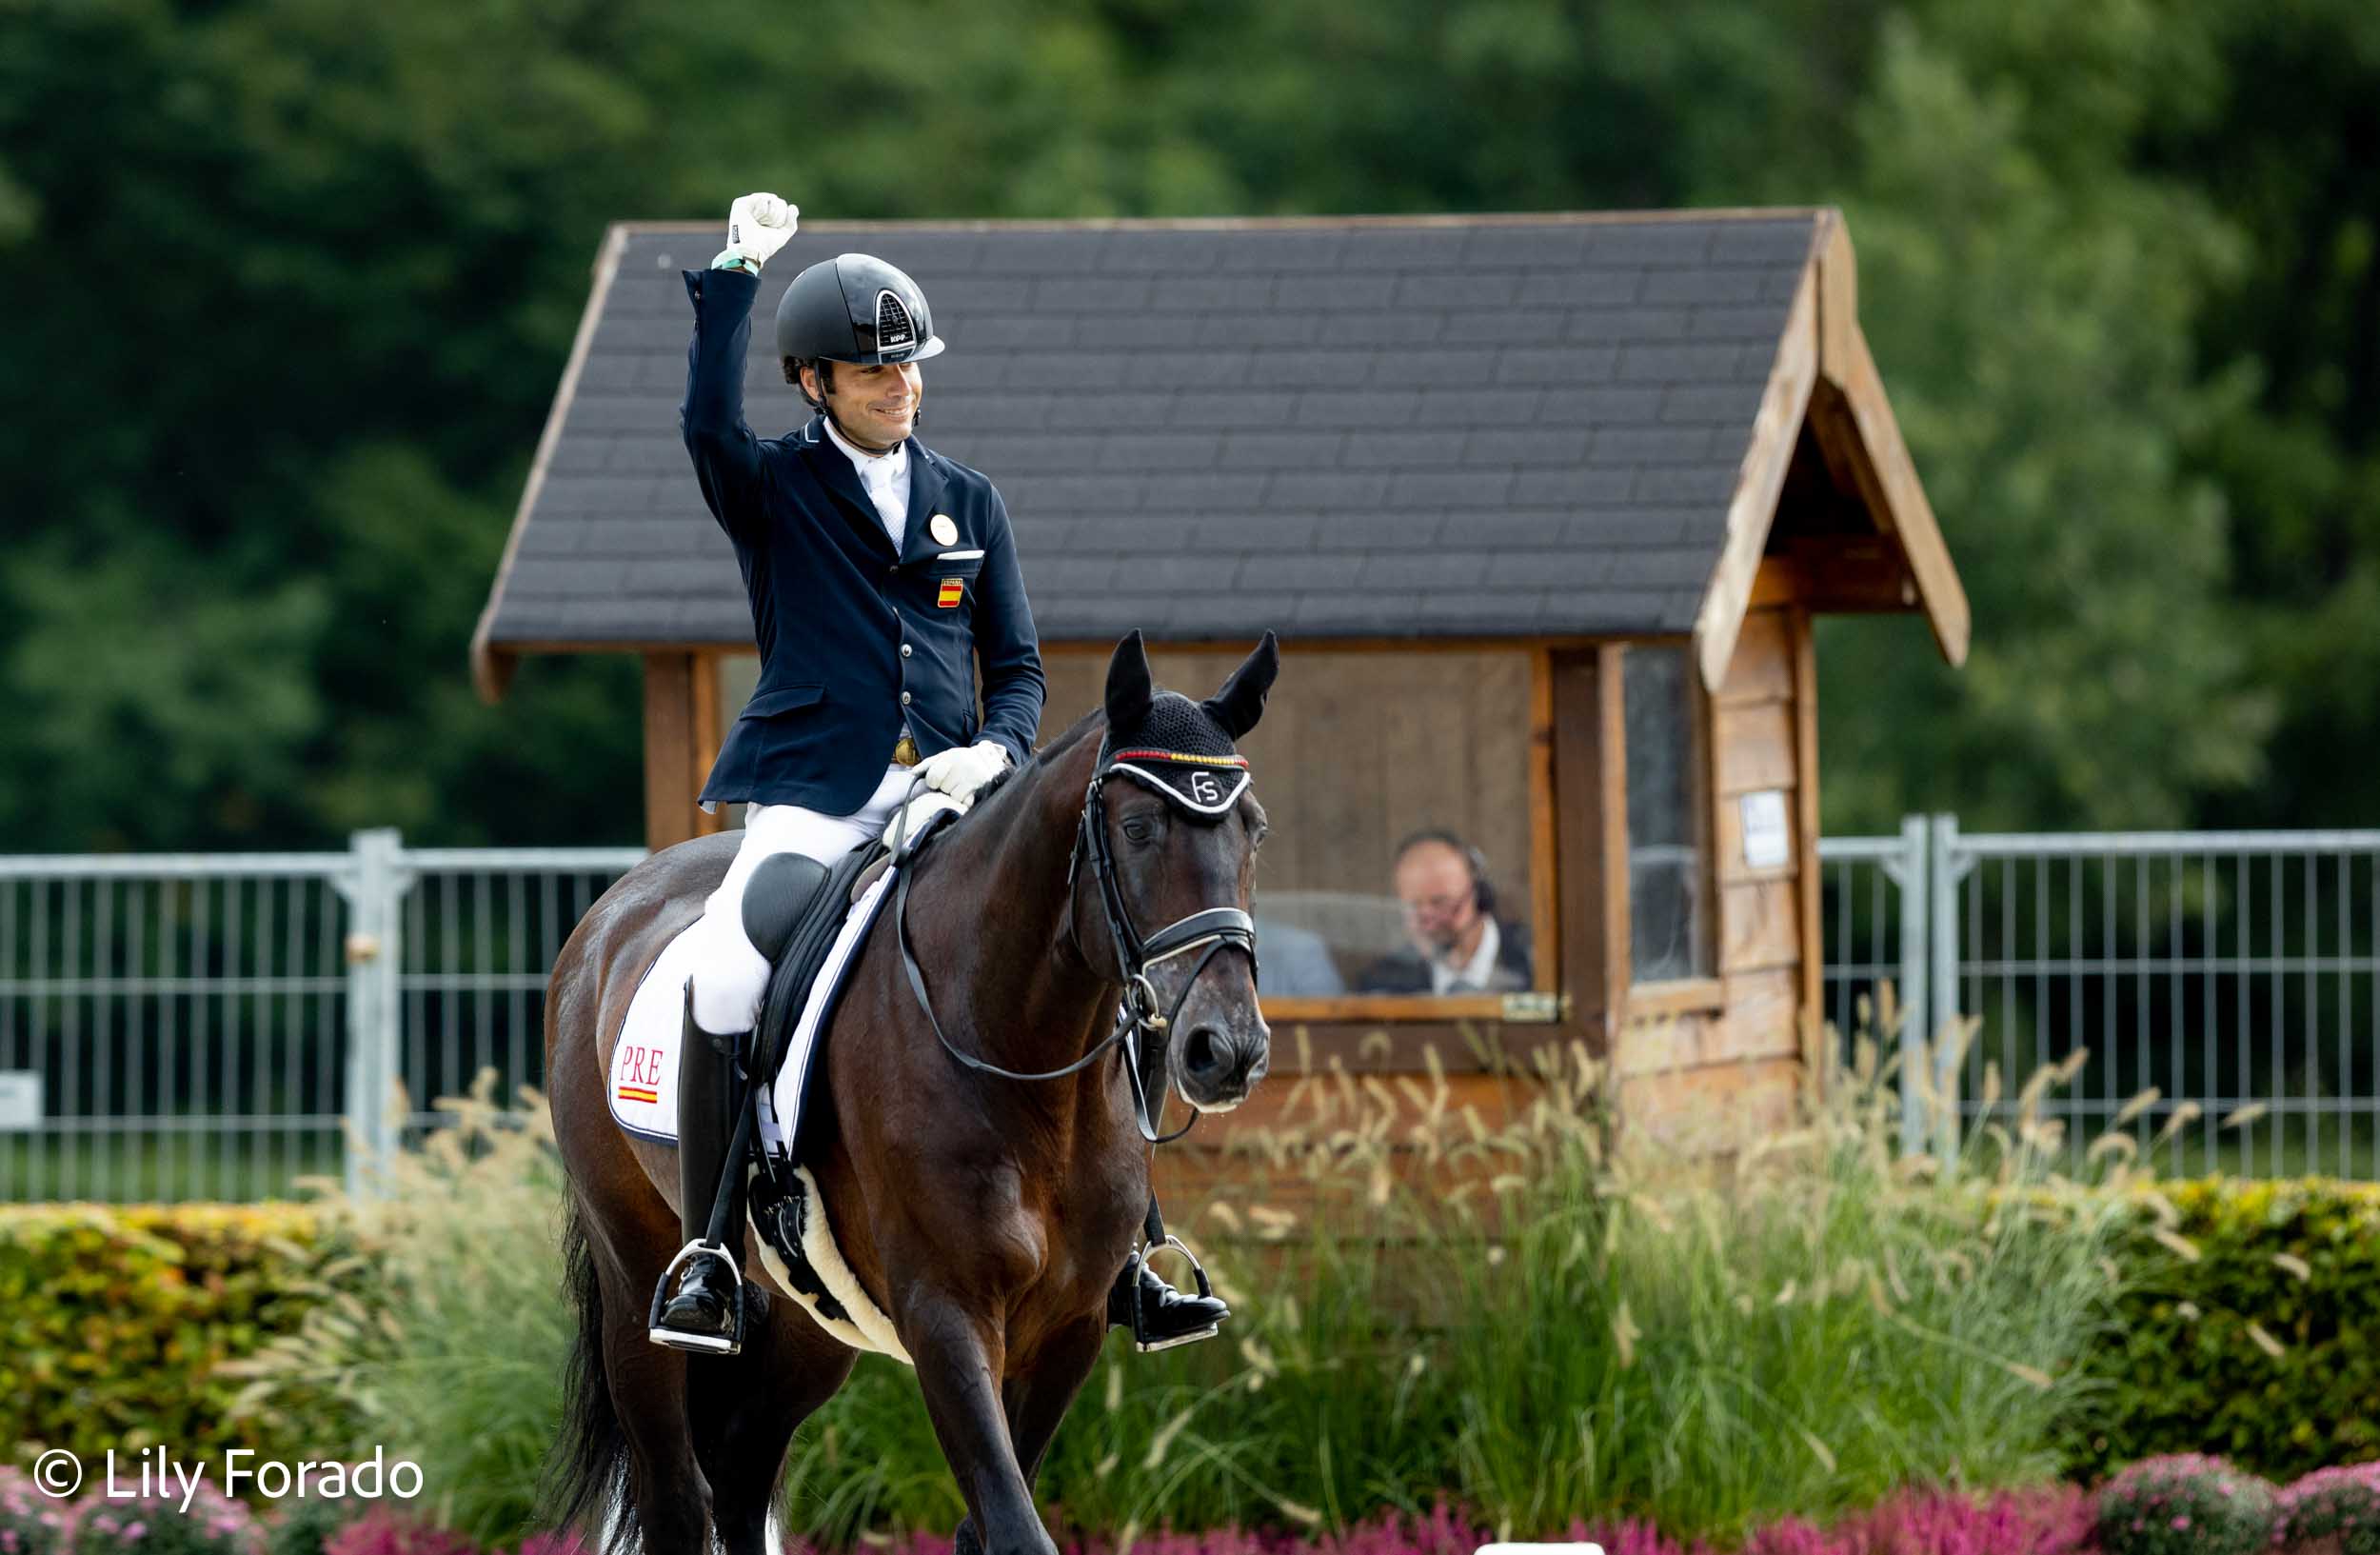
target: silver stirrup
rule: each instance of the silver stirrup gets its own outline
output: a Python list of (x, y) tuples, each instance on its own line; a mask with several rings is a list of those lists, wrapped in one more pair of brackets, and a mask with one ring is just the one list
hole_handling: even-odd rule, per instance
[[(731, 1250), (723, 1244), (698, 1238), (688, 1242), (664, 1268), (656, 1284), (648, 1313), (648, 1341), (658, 1346), (689, 1353), (732, 1355), (740, 1352), (744, 1319), (744, 1283), (739, 1263)], [(689, 1334), (663, 1326), (660, 1321), (675, 1275), (687, 1261), (699, 1253), (707, 1253), (724, 1258), (734, 1279), (732, 1338)]]
[[(1219, 1336), (1220, 1324), (1209, 1324), (1205, 1327), (1162, 1340), (1151, 1341), (1144, 1339), (1141, 1329), (1141, 1313), (1137, 1288), (1132, 1305), (1134, 1348), (1140, 1353), (1153, 1353)], [(1147, 1267), (1151, 1254), (1168, 1250), (1178, 1252), (1189, 1263), (1199, 1297), (1211, 1300), (1213, 1293), (1211, 1283), (1196, 1255), (1176, 1236), (1168, 1232), (1160, 1243), (1144, 1245), (1136, 1254), (1138, 1267)]]

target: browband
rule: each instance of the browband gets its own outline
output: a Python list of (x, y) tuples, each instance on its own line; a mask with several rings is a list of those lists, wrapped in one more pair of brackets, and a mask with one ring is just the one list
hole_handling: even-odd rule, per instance
[(1219, 817), (1228, 812), (1253, 780), (1245, 756), (1207, 756), (1146, 748), (1130, 748), (1113, 752), (1102, 766), (1102, 771), (1126, 773), (1181, 807), (1205, 817)]

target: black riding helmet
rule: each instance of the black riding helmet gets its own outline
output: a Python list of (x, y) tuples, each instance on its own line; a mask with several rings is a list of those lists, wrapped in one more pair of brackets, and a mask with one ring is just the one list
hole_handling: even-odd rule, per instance
[(942, 353), (945, 343), (933, 333), (930, 309), (922, 292), (905, 271), (871, 255), (849, 252), (812, 265), (799, 273), (783, 294), (776, 312), (775, 334), (779, 356), (803, 361), (821, 359), (871, 366), (921, 361)]

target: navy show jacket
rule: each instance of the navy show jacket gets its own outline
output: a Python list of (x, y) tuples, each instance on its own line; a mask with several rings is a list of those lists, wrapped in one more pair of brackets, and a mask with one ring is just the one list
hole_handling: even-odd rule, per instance
[[(1037, 640), (1003, 500), (984, 475), (908, 440), (910, 492), (902, 548), (898, 553), (848, 458), (828, 439), (823, 415), (783, 439), (757, 438), (743, 420), (743, 380), (758, 278), (735, 269), (684, 271), (695, 316), (682, 429), (706, 504), (732, 542), (751, 603), (762, 670), (754, 692), (724, 741), (700, 800), (799, 805), (832, 816), (856, 813), (876, 789), (905, 727), (922, 756), (989, 738), (1021, 764), (1032, 750), (1046, 689)], [(958, 538), (942, 544), (931, 533), (936, 514), (955, 523)], [(974, 686), (980, 657), (983, 695), (980, 723)]]

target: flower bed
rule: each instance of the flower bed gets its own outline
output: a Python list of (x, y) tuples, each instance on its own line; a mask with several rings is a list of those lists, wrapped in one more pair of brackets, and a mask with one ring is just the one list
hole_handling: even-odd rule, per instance
[[(1912, 1488), (1827, 1524), (1795, 1517), (1762, 1523), (1735, 1542), (1675, 1538), (1639, 1520), (1583, 1522), (1545, 1535), (1553, 1540), (1600, 1544), (1607, 1555), (2380, 1555), (2380, 1464), (2316, 1471), (2282, 1492), (2219, 1460), (2185, 1455), (2145, 1461), (2091, 1493), (2072, 1485), (2008, 1490), (1982, 1497)], [(36, 1495), (25, 1476), (0, 1469), (0, 1555), (593, 1555), (582, 1539), (547, 1532), (486, 1547), (404, 1509), (368, 1502), (298, 1503), (262, 1522), (237, 1504), (203, 1493), (186, 1514), (170, 1504), (107, 1500), (91, 1495), (67, 1507)], [(1382, 1514), (1323, 1533), (1269, 1526), (1074, 1532), (1060, 1538), (1064, 1555), (1472, 1555), (1482, 1545), (1517, 1535), (1442, 1505), (1425, 1515)], [(866, 1555), (947, 1555), (948, 1534), (921, 1532), (865, 1542)], [(783, 1555), (841, 1555), (840, 1551), (792, 1537)]]
[(2095, 1523), (2100, 1545), (2119, 1555), (2247, 1555), (2271, 1543), (2276, 1520), (2271, 1486), (2219, 1461), (2196, 1454), (2154, 1458), (2130, 1466), (2103, 1486), (2096, 1497)]
[(2380, 1555), (2380, 1464), (2365, 1464), (2316, 1470), (2283, 1491), (2277, 1505), (2275, 1540), (2284, 1546), (2325, 1555)]
[(68, 1517), (65, 1507), (40, 1493), (30, 1477), (13, 1468), (0, 1467), (0, 1555), (55, 1555), (64, 1547), (68, 1535)]

